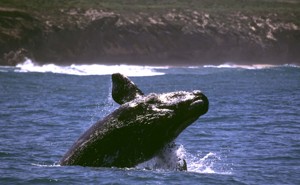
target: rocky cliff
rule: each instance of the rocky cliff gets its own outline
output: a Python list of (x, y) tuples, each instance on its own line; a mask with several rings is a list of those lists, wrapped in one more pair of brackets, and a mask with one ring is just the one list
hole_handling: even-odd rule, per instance
[(278, 12), (250, 13), (238, 11), (224, 12), (209, 12), (190, 9), (168, 9), (157, 12), (117, 12), (109, 10), (72, 8), (59, 10), (58, 16), (50, 17), (18, 9), (6, 8), (0, 8), (0, 51), (1, 65), (13, 65), (24, 60), (24, 57), (29, 57), (41, 64), (45, 63), (68, 64), (72, 63), (139, 64), (168, 65), (191, 65), (218, 64), (229, 62), (242, 64), (257, 63), (283, 64), (287, 63), (300, 64), (300, 26), (299, 22), (300, 12), (282, 13)]

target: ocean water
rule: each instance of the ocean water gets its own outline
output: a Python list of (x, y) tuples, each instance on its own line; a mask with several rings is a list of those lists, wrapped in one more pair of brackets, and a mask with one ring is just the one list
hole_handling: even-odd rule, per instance
[[(300, 184), (300, 67), (287, 65), (280, 66), (258, 65), (249, 66), (227, 65), (214, 66), (172, 67), (83, 65), (61, 66), (52, 65), (37, 66), (29, 61), (16, 67), (0, 67), (0, 180), (0, 184), (151, 184)], [(185, 157), (188, 167), (188, 171), (184, 172), (166, 168), (144, 169), (142, 165), (132, 168), (98, 168), (74, 166), (61, 166), (57, 163), (78, 137), (95, 122), (116, 109), (118, 105), (111, 99), (111, 75), (115, 72), (119, 72), (129, 76), (145, 94), (153, 92), (157, 93), (183, 90), (188, 91), (199, 89), (206, 94), (210, 102), (210, 110), (180, 134), (175, 142), (180, 146), (176, 153)]]

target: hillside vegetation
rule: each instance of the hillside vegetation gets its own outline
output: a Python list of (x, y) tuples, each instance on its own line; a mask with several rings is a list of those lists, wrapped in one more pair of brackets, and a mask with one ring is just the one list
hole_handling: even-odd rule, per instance
[(300, 63), (300, 32), (300, 0), (162, 0), (70, 0), (66, 1), (56, 0), (0, 0), (0, 9), (0, 65), (13, 65), (24, 60), (24, 56), (32, 58), (41, 63), (75, 63), (84, 61), (96, 63), (135, 63), (139, 64), (145, 61), (151, 64), (169, 64), (180, 65), (187, 64), (222, 63), (230, 61), (240, 63)]

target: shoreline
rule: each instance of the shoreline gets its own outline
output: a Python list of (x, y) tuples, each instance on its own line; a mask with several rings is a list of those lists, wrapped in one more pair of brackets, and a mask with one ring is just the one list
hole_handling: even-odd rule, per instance
[[(0, 65), (15, 65), (23, 61), (27, 57), (40, 64), (52, 63), (61, 65), (74, 63), (79, 65), (84, 60), (86, 65), (92, 63), (114, 65), (114, 64), (145, 65), (216, 65), (230, 62), (238, 64), (253, 64), (258, 63), (275, 64), (300, 64), (300, 6), (300, 2), (286, 3), (282, 0), (277, 4), (273, 1), (257, 7), (253, 3), (258, 2), (246, 0), (244, 8), (241, 3), (236, 5), (227, 3), (239, 2), (235, 0), (228, 0), (223, 4), (213, 5), (214, 1), (202, 3), (202, 8), (193, 7), (187, 3), (170, 5), (166, 3), (157, 8), (153, 2), (146, 4), (130, 4), (123, 7), (119, 6), (121, 1), (116, 0), (115, 4), (103, 3), (92, 9), (93, 1), (83, 6), (79, 4), (76, 8), (57, 3), (45, 6), (53, 7), (47, 11), (38, 10), (29, 1), (28, 7), (16, 6), (3, 8), (4, 5), (0, 6), (0, 18), (5, 24), (0, 24), (0, 44), (5, 47), (0, 47)], [(268, 5), (272, 5), (269, 9), (261, 10)], [(199, 1), (190, 0), (189, 2), (195, 3)], [(59, 10), (56, 6), (62, 6)]]

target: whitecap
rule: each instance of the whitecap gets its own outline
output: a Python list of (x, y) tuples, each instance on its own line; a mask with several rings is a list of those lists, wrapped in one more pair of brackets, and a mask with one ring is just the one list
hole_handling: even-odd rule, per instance
[(43, 167), (61, 167), (61, 165), (59, 164), (55, 164), (57, 163), (53, 164), (41, 164), (31, 163), (32, 166)]
[(166, 67), (150, 66), (127, 65), (111, 65), (89, 64), (91, 65), (83, 64), (85, 65), (74, 64), (67, 66), (62, 66), (54, 64), (48, 64), (40, 65), (36, 64), (29, 59), (27, 59), (24, 63), (20, 64), (17, 65), (15, 71), (18, 72), (28, 72), (51, 73), (65, 74), (74, 75), (109, 75), (115, 73), (121, 73), (127, 76), (149, 76), (164, 75), (165, 73), (157, 71), (157, 69), (163, 69)]
[(268, 68), (277, 67), (277, 65), (265, 64), (256, 64), (246, 65), (242, 65), (230, 63), (223, 63), (225, 64), (215, 65), (205, 65), (202, 67), (209, 68), (233, 68), (250, 69), (263, 69)]

